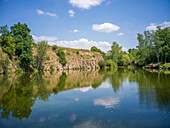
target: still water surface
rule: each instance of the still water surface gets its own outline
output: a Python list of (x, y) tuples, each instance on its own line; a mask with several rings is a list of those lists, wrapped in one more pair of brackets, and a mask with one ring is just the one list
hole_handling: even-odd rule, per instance
[(46, 127), (55, 128), (170, 128), (170, 75), (166, 75), (161, 73), (150, 72), (141, 70), (136, 71), (122, 70), (100, 72), (94, 71), (76, 71), (52, 73), (48, 72), (37, 74), (24, 74), (20, 76), (0, 76), (0, 127), (3, 128), (48, 128)]

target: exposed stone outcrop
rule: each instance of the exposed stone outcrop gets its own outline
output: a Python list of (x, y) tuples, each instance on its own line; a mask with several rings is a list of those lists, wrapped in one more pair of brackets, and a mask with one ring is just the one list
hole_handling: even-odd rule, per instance
[[(89, 69), (89, 70), (93, 69), (97, 69), (98, 67), (98, 61), (103, 59), (102, 55), (99, 53), (93, 52), (86, 50), (75, 49), (67, 48), (61, 48), (64, 50), (66, 57), (67, 63), (63, 68), (59, 61), (59, 57), (56, 55), (56, 51), (53, 51), (51, 47), (49, 47), (46, 54), (46, 58), (49, 58), (45, 60), (42, 65), (43, 65), (43, 69), (46, 71), (53, 70), (64, 70), (85, 69)], [(13, 61), (9, 60), (10, 62), (8, 68), (9, 71), (11, 71), (15, 72), (15, 69), (18, 68), (19, 68), (19, 66), (18, 62), (14, 60), (14, 58), (13, 57)], [(0, 47), (0, 55), (1, 59), (8, 56), (7, 55), (7, 54), (1, 51), (3, 50)], [(36, 48), (33, 48), (33, 56), (36, 58), (37, 53), (35, 52), (37, 51)], [(0, 66), (0, 73), (3, 73), (2, 66)], [(79, 51), (78, 53), (76, 52)]]
[(95, 52), (91, 52), (87, 50), (80, 50), (78, 55), (75, 51), (77, 50), (71, 49), (64, 49), (65, 55), (66, 53), (66, 58), (67, 62), (66, 66), (62, 67), (62, 66), (59, 61), (59, 59), (55, 52), (50, 49), (52, 48), (49, 48), (47, 52), (47, 54), (46, 56), (50, 59), (45, 61), (44, 60), (43, 67), (44, 65), (44, 70), (51, 70), (51, 68), (54, 70), (61, 70), (65, 69), (65, 70), (82, 69), (97, 69), (98, 67), (98, 62), (99, 60), (103, 60), (103, 56), (102, 58), (101, 54)]
[[(3, 68), (2, 64), (3, 66), (3, 61), (4, 61), (7, 56), (8, 58), (8, 55), (2, 51), (2, 48), (0, 48), (0, 74), (3, 74)], [(16, 67), (14, 66), (12, 61), (9, 59), (8, 70), (9, 70), (14, 72)]]

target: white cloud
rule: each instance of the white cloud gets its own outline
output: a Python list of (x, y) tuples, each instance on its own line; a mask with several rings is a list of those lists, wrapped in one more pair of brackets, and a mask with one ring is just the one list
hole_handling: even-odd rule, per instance
[(99, 88), (110, 88), (111, 86), (111, 84), (109, 84), (109, 79), (108, 79), (102, 83)]
[(146, 27), (146, 30), (157, 30), (157, 26), (160, 26), (163, 30), (163, 28), (170, 27), (170, 22), (164, 21), (166, 22), (160, 23), (162, 24), (150, 23), (150, 25)]
[(161, 24), (159, 25), (163, 28), (170, 27), (170, 22), (164, 21), (166, 22), (164, 22)]
[(157, 25), (154, 23), (150, 23), (150, 25), (145, 28), (148, 30), (157, 30)]
[(120, 36), (124, 35), (124, 33), (119, 33), (116, 35)]
[(72, 9), (68, 11), (68, 12), (70, 16), (70, 17), (74, 17), (75, 13)]
[(122, 51), (126, 51), (127, 53), (128, 49), (129, 48), (122, 47)]
[(39, 9), (36, 10), (39, 15), (43, 15), (44, 13), (45, 12)]
[(51, 41), (55, 41), (59, 38), (56, 37), (48, 36), (42, 36), (38, 37), (33, 35), (32, 38), (33, 36), (34, 41), (38, 42), (44, 40), (51, 42)]
[(94, 6), (98, 6), (104, 1), (106, 0), (69, 0), (69, 3), (73, 5), (72, 6), (85, 9), (89, 9), (93, 6), (94, 8)]
[(90, 121), (86, 121), (79, 123), (81, 124), (76, 124), (72, 127), (75, 128), (103, 128), (103, 127), (100, 122), (96, 122), (92, 120), (88, 120)]
[(98, 41), (92, 41), (91, 39), (91, 41), (85, 38), (82, 38), (78, 40), (68, 41), (63, 40), (65, 41), (54, 41), (48, 42), (50, 46), (51, 45), (57, 45), (63, 47), (75, 48), (80, 49), (89, 49), (89, 51), (91, 47), (94, 46), (98, 47), (100, 49), (105, 52), (109, 50), (110, 50), (111, 46), (112, 45), (108, 42), (100, 41), (96, 42)]
[(119, 98), (107, 97), (106, 98), (102, 98), (96, 99), (94, 101), (94, 105), (98, 105), (105, 106), (107, 108), (114, 108), (115, 106), (115, 105), (119, 104), (120, 101)]
[(45, 12), (39, 9), (35, 10), (37, 11), (37, 14), (42, 15), (47, 15), (53, 17), (58, 17), (55, 13)]
[(95, 46), (105, 52), (107, 52), (109, 49), (110, 51), (111, 45), (109, 42), (103, 41), (95, 41), (89, 40), (85, 38), (82, 38), (78, 40), (67, 41), (65, 40), (61, 41), (57, 41), (58, 38), (54, 36), (39, 36), (39, 37), (34, 35), (32, 36), (34, 40), (34, 41), (38, 42), (44, 40), (48, 41), (48, 44), (51, 45), (57, 45), (63, 47), (75, 48), (80, 49), (87, 49), (91, 50), (89, 49), (93, 46)]
[(81, 100), (78, 98), (73, 99), (76, 101), (77, 101)]
[(81, 93), (82, 92), (86, 92), (92, 89), (91, 85), (90, 87), (88, 87), (80, 88)]
[(80, 31), (78, 29), (74, 29), (73, 32), (76, 33)]
[(92, 26), (92, 30), (96, 31), (109, 33), (115, 31), (119, 30), (121, 28), (119, 26), (109, 23), (104, 23), (99, 25), (97, 24), (93, 24)]
[(46, 15), (52, 16), (53, 17), (57, 17), (57, 15), (53, 13), (47, 12), (46, 11)]

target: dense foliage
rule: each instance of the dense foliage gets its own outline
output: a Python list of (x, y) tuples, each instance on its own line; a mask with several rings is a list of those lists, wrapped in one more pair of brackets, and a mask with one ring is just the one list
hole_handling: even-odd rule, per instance
[(59, 48), (58, 47), (57, 45), (53, 45), (52, 48), (53, 51), (55, 51)]
[(106, 65), (105, 61), (101, 60), (99, 60), (98, 64), (100, 68), (101, 69), (105, 69)]
[(169, 27), (162, 29), (159, 27), (158, 26), (156, 31), (144, 31), (144, 33), (142, 34), (138, 34), (138, 38), (137, 36), (138, 42), (139, 42), (137, 47), (138, 49), (138, 54), (137, 52), (138, 57), (138, 61), (140, 65), (147, 65), (149, 63), (155, 63), (157, 62), (159, 66), (160, 64), (160, 59), (162, 64), (168, 62), (170, 62), (170, 29)]
[(103, 57), (104, 59), (106, 56), (106, 54), (102, 51), (96, 47), (94, 46), (92, 47), (91, 47), (90, 51), (96, 52), (100, 53)]
[(162, 64), (169, 62), (170, 62), (170, 29), (169, 27), (162, 29), (159, 27), (158, 26), (156, 31), (144, 31), (144, 33), (142, 34), (138, 34), (137, 38), (138, 40), (138, 44), (137, 49), (130, 49), (129, 48), (128, 53), (122, 51), (122, 47), (118, 45), (115, 41), (111, 47), (111, 51), (110, 49), (107, 53), (107, 57), (106, 62), (108, 58), (109, 59), (113, 60), (118, 66), (125, 66), (133, 64), (135, 64), (139, 66), (143, 66), (152, 63), (158, 63), (158, 66), (160, 66), (160, 59)]
[(13, 24), (15, 25), (10, 27), (10, 32), (7, 25), (3, 26), (0, 27), (0, 31), (1, 35), (0, 37), (1, 41), (0, 40), (1, 46), (4, 52), (8, 54), (9, 57), (12, 61), (12, 56), (16, 55), (16, 59), (17, 57), (20, 61), (20, 65), (23, 70), (27, 71), (31, 70), (30, 66), (33, 64), (34, 60), (33, 56), (32, 55), (32, 49), (33, 39), (31, 35), (30, 34), (31, 30), (28, 28), (27, 24), (21, 24), (19, 21), (18, 24)]

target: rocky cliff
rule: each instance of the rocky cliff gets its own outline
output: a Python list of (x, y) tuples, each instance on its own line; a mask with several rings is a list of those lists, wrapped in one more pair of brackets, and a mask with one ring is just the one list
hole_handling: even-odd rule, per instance
[[(62, 48), (65, 53), (66, 58), (67, 62), (66, 66), (62, 67), (62, 66), (59, 61), (59, 57), (56, 55), (56, 51), (53, 51), (51, 46), (50, 46), (47, 51), (45, 58), (46, 58), (42, 65), (43, 65), (43, 67), (44, 71), (48, 71), (53, 70), (53, 71), (58, 70), (69, 70), (80, 69), (78, 70), (85, 69), (90, 69), (88, 70), (97, 69), (98, 67), (98, 62), (99, 60), (103, 60), (103, 58), (101, 54), (96, 52), (92, 52), (88, 50), (76, 49), (66, 48)], [(19, 66), (19, 62), (15, 61), (15, 57), (13, 57), (13, 61), (9, 60), (9, 62), (8, 71), (12, 71), (15, 72), (16, 67), (17, 68), (21, 68)], [(7, 56), (7, 54), (3, 52), (1, 48), (0, 49), (0, 60), (4, 60)], [(33, 48), (33, 56), (36, 58), (37, 55), (36, 50), (37, 52), (36, 48)], [(3, 68), (4, 67), (0, 66), (0, 73), (3, 73)]]
[[(45, 71), (51, 70), (60, 70), (67, 69), (65, 70), (80, 69), (97, 69), (98, 67), (98, 61), (103, 59), (102, 55), (100, 53), (92, 52), (87, 50), (77, 49), (65, 48), (61, 48), (64, 50), (66, 57), (67, 62), (66, 66), (62, 67), (62, 66), (59, 61), (59, 57), (56, 55), (56, 51), (53, 51), (51, 47), (49, 47), (47, 51), (46, 58), (48, 58), (44, 61), (43, 66)], [(36, 56), (36, 52), (34, 52), (34, 56)], [(36, 51), (35, 49), (34, 51)]]

